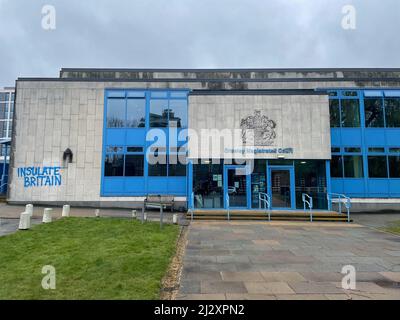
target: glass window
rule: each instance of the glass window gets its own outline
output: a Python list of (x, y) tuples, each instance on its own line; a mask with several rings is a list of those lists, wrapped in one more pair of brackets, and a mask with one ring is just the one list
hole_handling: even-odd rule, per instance
[(313, 198), (314, 206), (315, 209), (327, 209), (326, 191), (327, 193), (326, 176), (326, 170), (325, 161), (321, 160), (296, 160), (295, 165), (296, 207), (299, 209), (303, 208), (302, 194), (306, 193)]
[(172, 127), (179, 127), (177, 128), (183, 127), (183, 128), (187, 127), (187, 102), (188, 101), (180, 99), (182, 100), (170, 100), (169, 107), (170, 112), (169, 113), (169, 125)]
[(109, 128), (124, 127), (125, 123), (125, 99), (123, 99), (109, 98), (107, 102), (107, 127)]
[(125, 176), (143, 176), (144, 174), (144, 155), (126, 155), (125, 158)]
[(357, 92), (358, 91), (344, 91), (342, 94), (344, 95), (342, 96), (355, 97), (358, 95)]
[(107, 147), (106, 148), (106, 153), (119, 153), (123, 152), (123, 147), (115, 146), (109, 146)]
[(329, 100), (330, 119), (330, 125), (332, 128), (339, 127), (340, 127), (340, 115), (339, 104), (339, 100), (335, 99), (331, 99), (332, 100)]
[(0, 92), (0, 101), (7, 101), (9, 100), (8, 95), (9, 95), (8, 93)]
[(337, 96), (337, 91), (332, 91), (328, 92), (328, 95), (331, 96)]
[(369, 149), (368, 147), (368, 152), (375, 153), (383, 153), (385, 152), (385, 148), (381, 147), (370, 147)]
[(151, 164), (149, 162), (148, 167), (148, 175), (151, 176), (167, 176), (167, 164), (159, 164), (161, 163)]
[(173, 153), (168, 156), (169, 169), (168, 167), (168, 175), (171, 176), (186, 176), (186, 165), (187, 163), (186, 154), (182, 153), (183, 154)]
[(341, 121), (342, 127), (360, 127), (360, 119), (359, 100), (357, 99), (343, 99), (345, 100), (341, 100), (341, 112), (342, 116)]
[(344, 161), (344, 177), (347, 178), (361, 178), (364, 176), (363, 169), (363, 161), (362, 156), (345, 156), (343, 157)]
[(105, 176), (123, 176), (123, 170), (124, 156), (121, 154), (107, 154), (105, 160)]
[(7, 105), (3, 103), (0, 103), (0, 119), (7, 119), (7, 115), (6, 112), (7, 114), (6, 107)]
[(211, 159), (209, 164), (193, 164), (193, 186), (194, 200), (193, 198), (195, 208), (224, 208), (223, 195), (223, 164), (213, 164)]
[(169, 176), (186, 176), (186, 165), (185, 165), (181, 163), (176, 163), (178, 164), (169, 164), (168, 173)]
[(389, 172), (390, 178), (400, 178), (400, 156), (389, 156)]
[(359, 153), (361, 152), (361, 148), (359, 147), (347, 147), (346, 149), (345, 147), (345, 152), (350, 153)]
[(170, 111), (168, 107), (168, 100), (151, 100), (150, 105), (150, 127), (167, 127), (168, 125), (168, 114)]
[(389, 148), (389, 152), (392, 153), (400, 153), (400, 147), (398, 148)]
[(336, 178), (342, 178), (343, 176), (343, 169), (342, 156), (332, 156), (331, 163), (331, 177)]
[(364, 100), (365, 118), (365, 126), (368, 127), (384, 127), (384, 121), (383, 106), (382, 99), (378, 98), (370, 99), (369, 98)]
[(128, 99), (127, 102), (127, 119), (126, 126), (132, 128), (145, 127), (145, 115), (146, 103), (145, 99)]
[(331, 149), (331, 153), (340, 153), (340, 147), (332, 147)]
[(144, 148), (142, 147), (127, 147), (127, 152), (143, 152)]
[(400, 98), (392, 98), (390, 99), (385, 99), (386, 122), (386, 126), (389, 127), (400, 127)]
[(386, 178), (388, 177), (387, 166), (387, 160), (386, 156), (368, 156), (368, 165), (369, 169), (368, 170), (370, 179), (371, 178)]

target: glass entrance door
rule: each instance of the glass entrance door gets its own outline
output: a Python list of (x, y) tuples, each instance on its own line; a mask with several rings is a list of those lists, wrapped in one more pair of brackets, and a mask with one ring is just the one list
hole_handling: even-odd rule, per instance
[(227, 177), (226, 182), (227, 180), (226, 192), (229, 196), (229, 206), (239, 208), (247, 208), (247, 175), (238, 174), (235, 169), (228, 168), (227, 171)]
[(270, 191), (272, 206), (274, 208), (291, 209), (293, 206), (293, 200), (292, 177), (291, 170), (287, 169), (270, 169)]

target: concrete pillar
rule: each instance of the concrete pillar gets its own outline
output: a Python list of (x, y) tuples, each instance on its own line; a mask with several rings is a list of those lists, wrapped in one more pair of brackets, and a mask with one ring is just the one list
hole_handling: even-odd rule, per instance
[(137, 217), (137, 211), (136, 210), (132, 210), (132, 218), (136, 219), (135, 218)]
[(33, 214), (33, 206), (32, 204), (28, 204), (27, 203), (25, 212), (29, 214), (30, 214), (31, 218)]
[(48, 223), (52, 222), (52, 213), (53, 209), (51, 208), (45, 208), (44, 211), (43, 215), (43, 219), (42, 222), (44, 223)]
[(95, 211), (95, 215), (96, 217), (100, 217), (100, 209), (96, 209)]
[(143, 215), (143, 221), (147, 221), (147, 212), (144, 212)]
[(70, 213), (70, 205), (64, 205), (62, 211), (62, 217), (69, 217)]
[(30, 221), (31, 215), (27, 212), (23, 212), (20, 214), (19, 229), (20, 230), (28, 230), (30, 227)]
[(173, 224), (177, 224), (178, 222), (178, 214), (173, 214)]

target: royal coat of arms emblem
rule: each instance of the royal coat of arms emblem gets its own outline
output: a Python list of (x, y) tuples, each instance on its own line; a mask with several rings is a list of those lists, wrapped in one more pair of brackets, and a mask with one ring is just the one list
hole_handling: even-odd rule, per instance
[(275, 122), (264, 115), (261, 115), (261, 110), (255, 110), (254, 115), (242, 119), (240, 125), (242, 132), (242, 138), (243, 144), (247, 145), (260, 146), (273, 146), (276, 136), (275, 130), (276, 126)]

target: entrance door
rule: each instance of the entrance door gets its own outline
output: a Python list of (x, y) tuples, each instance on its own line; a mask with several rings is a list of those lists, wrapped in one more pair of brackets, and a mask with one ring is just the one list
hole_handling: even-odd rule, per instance
[(295, 199), (294, 192), (294, 178), (293, 169), (279, 168), (270, 168), (270, 172), (269, 176), (270, 182), (269, 184), (270, 188), (269, 192), (271, 197), (272, 208), (279, 209), (290, 209), (294, 208)]
[(232, 168), (227, 168), (227, 177), (226, 181), (227, 183), (225, 191), (229, 196), (229, 206), (232, 208), (247, 208), (247, 176), (242, 174), (237, 173), (236, 169)]

